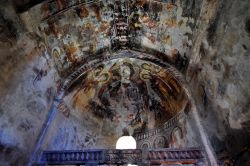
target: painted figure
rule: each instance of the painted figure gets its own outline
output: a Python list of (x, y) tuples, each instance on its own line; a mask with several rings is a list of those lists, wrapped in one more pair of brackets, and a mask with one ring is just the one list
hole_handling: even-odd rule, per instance
[(76, 12), (80, 19), (81, 19), (85, 18), (89, 16), (89, 12), (85, 6), (81, 6), (81, 7), (76, 9)]
[(63, 68), (63, 64), (61, 59), (60, 54), (59, 48), (54, 48), (56, 49), (53, 49), (52, 53), (53, 57), (56, 67), (58, 70), (62, 70)]
[(183, 142), (184, 144), (183, 135), (181, 129), (178, 127), (177, 127), (172, 131), (171, 136), (172, 140), (171, 141), (171, 147), (174, 148), (182, 148), (183, 144), (184, 146)]

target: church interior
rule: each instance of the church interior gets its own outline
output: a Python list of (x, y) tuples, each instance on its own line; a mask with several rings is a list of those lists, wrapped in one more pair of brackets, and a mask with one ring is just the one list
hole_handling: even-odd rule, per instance
[[(151, 165), (190, 166), (250, 166), (250, 73), (250, 37), (250, 0), (244, 0), (1, 0), (0, 6), (0, 165), (5, 166), (88, 165), (136, 165), (147, 166)], [(118, 142), (123, 142), (123, 146), (117, 147)]]

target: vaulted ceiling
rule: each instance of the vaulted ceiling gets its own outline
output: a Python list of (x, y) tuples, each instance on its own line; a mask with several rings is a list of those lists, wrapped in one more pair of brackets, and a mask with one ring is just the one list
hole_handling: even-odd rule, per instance
[[(108, 53), (112, 55), (116, 50), (123, 49), (130, 49), (150, 53), (160, 60), (166, 61), (174, 63), (177, 58), (188, 60), (186, 54), (187, 48), (192, 46), (191, 38), (192, 32), (191, 28), (194, 24), (195, 18), (184, 15), (182, 6), (187, 6), (183, 2), (177, 1), (148, 1), (144, 0), (136, 1), (78, 1), (69, 1), (60, 0), (56, 1), (46, 1), (35, 6), (28, 10), (28, 14), (29, 18), (25, 18), (28, 25), (32, 26), (37, 25), (37, 33), (41, 35), (54, 60), (57, 70), (63, 77), (73, 72), (75, 68), (80, 66), (85, 63), (105, 57), (104, 53)], [(188, 64), (183, 64), (184, 67)]]
[[(203, 146), (211, 163), (216, 163), (215, 153), (220, 161), (229, 160), (242, 165), (247, 147), (249, 147), (249, 70), (249, 45), (250, 41), (249, 18), (250, 5), (248, 0), (237, 1), (231, 0), (49, 0), (10, 0), (0, 2), (0, 70), (0, 145), (0, 164), (26, 165), (31, 155), (35, 156), (41, 150), (52, 150), (114, 147), (117, 138), (123, 134), (125, 129), (136, 138), (139, 148), (150, 148), (198, 146)], [(244, 154), (242, 159), (238, 154)]]
[(68, 116), (70, 110), (87, 111), (92, 111), (94, 115), (104, 118), (109, 118), (112, 122), (115, 117), (120, 117), (119, 112), (124, 109), (128, 111), (126, 117), (131, 116), (128, 125), (135, 123), (141, 123), (137, 128), (150, 119), (141, 119), (142, 110), (148, 110), (155, 113), (155, 118), (154, 122), (150, 122), (151, 128), (158, 127), (184, 109), (189, 100), (184, 80), (181, 73), (184, 73), (188, 65), (189, 58), (186, 54), (188, 48), (192, 46), (191, 38), (192, 34), (191, 28), (195, 22), (195, 18), (187, 15), (183, 11), (183, 7), (188, 5), (180, 1), (148, 1), (144, 0), (136, 1), (119, 1), (115, 0), (111, 1), (70, 1), (59, 0), (55, 1), (45, 1), (28, 9), (23, 15), (27, 17), (22, 17), (28, 28), (34, 27), (40, 41), (40, 46), (47, 50), (50, 56), (48, 59), (53, 62), (56, 69), (61, 77), (65, 95), (64, 99), (65, 105), (57, 107)]

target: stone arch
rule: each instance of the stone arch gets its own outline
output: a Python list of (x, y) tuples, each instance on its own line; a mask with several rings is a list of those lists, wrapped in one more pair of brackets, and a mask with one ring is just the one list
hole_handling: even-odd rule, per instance
[(143, 142), (142, 142), (139, 148), (146, 149), (151, 148), (151, 145), (149, 141), (145, 141)]

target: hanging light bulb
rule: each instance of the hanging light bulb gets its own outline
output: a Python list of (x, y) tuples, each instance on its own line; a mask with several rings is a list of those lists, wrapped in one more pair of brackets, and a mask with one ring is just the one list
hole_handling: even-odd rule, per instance
[(136, 143), (135, 139), (131, 136), (123, 136), (119, 138), (116, 144), (116, 149), (136, 149)]

